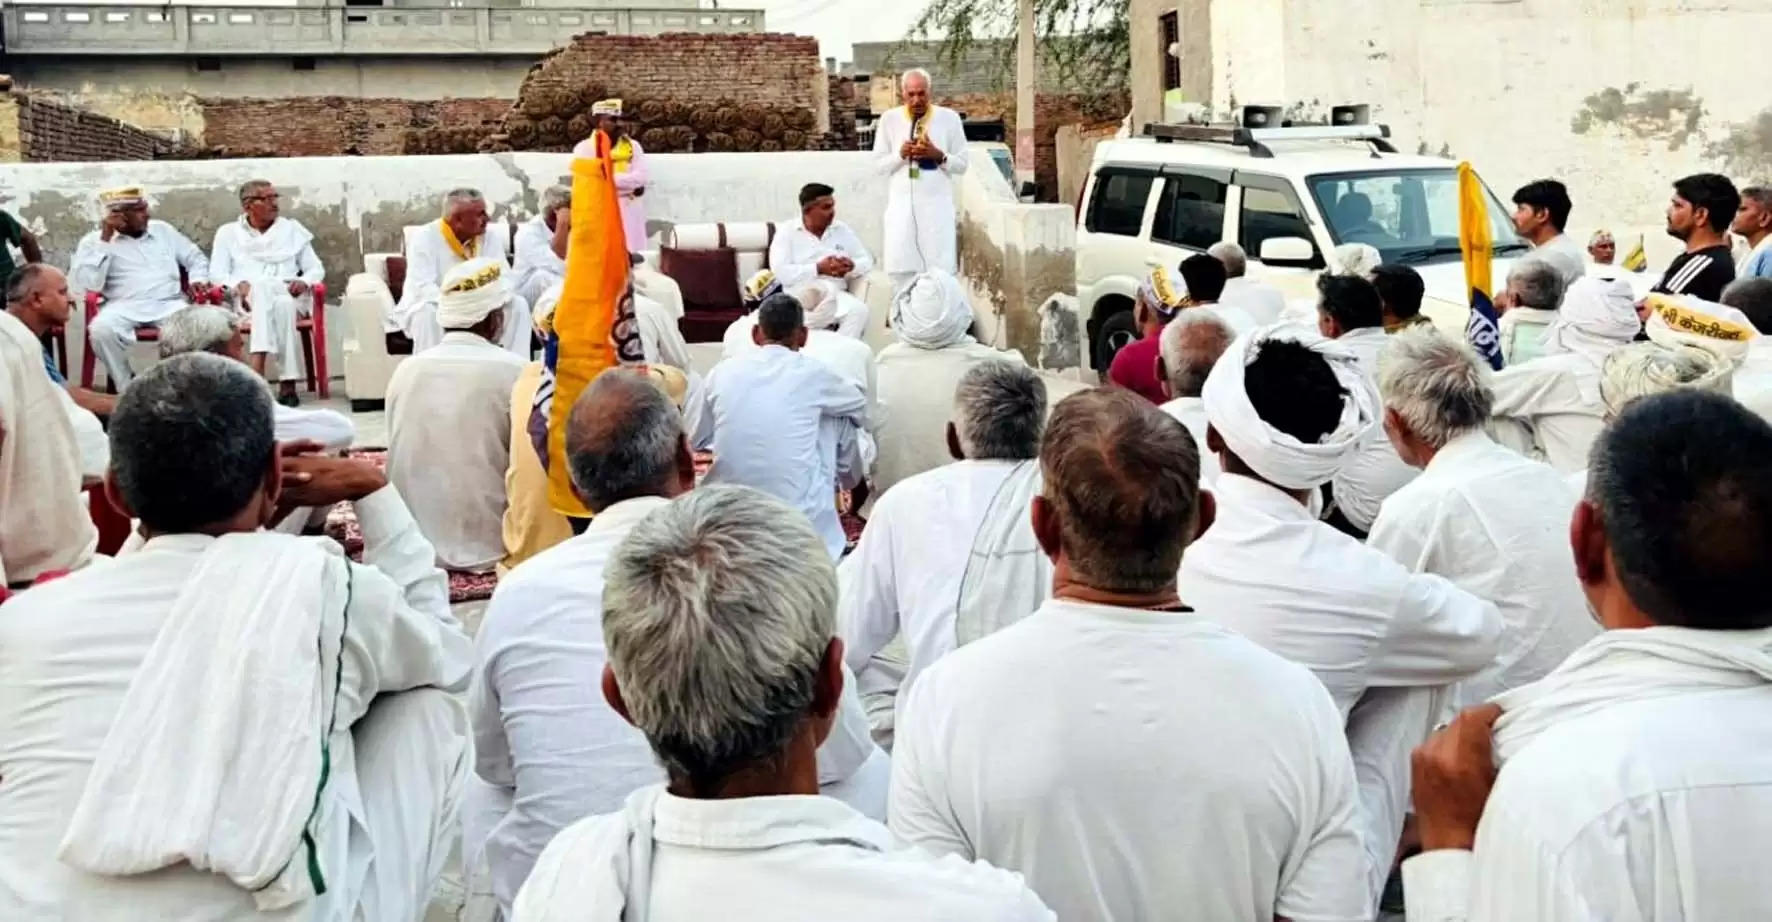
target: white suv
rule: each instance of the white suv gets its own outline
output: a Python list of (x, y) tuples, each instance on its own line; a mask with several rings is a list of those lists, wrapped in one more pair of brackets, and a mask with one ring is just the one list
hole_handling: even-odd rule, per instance
[[(1143, 138), (1106, 140), (1095, 149), (1091, 173), (1078, 204), (1076, 275), (1080, 308), (1085, 312), (1090, 366), (1104, 373), (1117, 350), (1137, 337), (1132, 311), (1137, 288), (1154, 264), (1174, 265), (1222, 240), (1237, 241), (1249, 255), (1249, 275), (1276, 285), (1291, 299), (1314, 298), (1314, 276), (1325, 267), (1324, 254), (1343, 243), (1366, 243), (1378, 248), (1384, 262), (1410, 265), (1422, 275), (1427, 293), (1423, 311), (1445, 330), (1461, 330), (1469, 309), (1460, 252), (1457, 162), (1445, 159), (1397, 154), (1386, 139), (1389, 130), (1377, 125), (1314, 126), (1276, 129), (1154, 125)], [(1490, 221), (1495, 253), (1494, 286), (1501, 287), (1512, 260), (1529, 248), (1514, 232), (1508, 212), (1490, 193)]]

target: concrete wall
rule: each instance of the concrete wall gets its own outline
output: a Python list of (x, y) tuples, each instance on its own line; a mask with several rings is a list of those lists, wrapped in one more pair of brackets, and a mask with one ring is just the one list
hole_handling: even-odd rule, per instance
[(977, 317), (979, 339), (994, 346), (1019, 350), (1033, 366), (1058, 373), (1083, 367), (1081, 321), (1075, 302), (1075, 223), (1072, 208), (1061, 204), (1021, 204), (999, 170), (973, 168), (963, 174), (959, 187), (959, 269)]

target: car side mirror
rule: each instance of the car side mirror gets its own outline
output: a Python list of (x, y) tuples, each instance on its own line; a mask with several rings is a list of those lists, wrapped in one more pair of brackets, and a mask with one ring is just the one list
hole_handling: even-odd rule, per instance
[(1299, 237), (1274, 237), (1264, 240), (1260, 249), (1259, 258), (1264, 265), (1271, 267), (1309, 268), (1316, 262), (1317, 256), (1315, 247), (1310, 241)]

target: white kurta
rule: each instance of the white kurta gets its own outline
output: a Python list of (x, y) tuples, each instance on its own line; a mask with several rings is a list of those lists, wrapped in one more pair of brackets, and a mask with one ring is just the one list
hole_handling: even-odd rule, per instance
[(515, 291), (531, 304), (539, 306), (539, 300), (549, 288), (562, 282), (565, 276), (565, 260), (553, 251), (553, 231), (547, 226), (544, 215), (537, 215), (518, 225), (515, 233), (513, 275)]
[[(995, 360), (1026, 364), (1018, 351), (993, 349), (968, 337), (963, 343), (931, 351), (896, 342), (883, 348), (875, 358), (878, 398), (884, 421), (877, 431), (880, 453), (873, 480), (875, 490), (883, 494), (898, 482), (953, 461), (946, 438), (946, 427), (953, 417), (955, 391), (962, 377), (977, 363)], [(1049, 399), (1049, 407), (1058, 401)]]
[[(499, 905), (507, 911), (543, 847), (563, 828), (582, 819), (617, 810), (632, 791), (666, 778), (643, 735), (607, 705), (600, 686), (607, 659), (602, 624), (604, 569), (617, 546), (646, 515), (666, 504), (665, 498), (645, 497), (619, 502), (598, 513), (585, 532), (520, 564), (499, 584), (476, 639), (477, 665), (470, 694), (470, 715), (474, 732), (477, 783), (469, 787), (463, 852), (471, 868), (484, 847)], [(851, 681), (846, 683), (839, 721), (819, 751), (821, 782), (833, 793), (875, 819), (883, 819), (891, 764), (871, 740), (865, 713)]]
[[(826, 797), (778, 796), (709, 800), (682, 799), (660, 791), (636, 824), (628, 811), (581, 821), (564, 832), (547, 848), (517, 906), (516, 922), (605, 922), (642, 917), (652, 922), (883, 922), (1051, 922), (1055, 917), (1018, 876), (983, 864), (896, 850), (887, 828)], [(649, 843), (647, 864), (624, 861), (624, 873), (611, 873), (612, 858), (627, 851), (636, 838)], [(627, 912), (629, 891), (644, 893), (645, 912)]]
[[(836, 305), (831, 317), (842, 334), (859, 340), (865, 335), (868, 324), (868, 306), (849, 290), (855, 280), (864, 279), (873, 270), (874, 260), (856, 233), (842, 221), (834, 220), (821, 237), (807, 230), (801, 220), (793, 219), (777, 224), (777, 233), (769, 249), (769, 267), (786, 292), (793, 293), (807, 285), (818, 284)], [(818, 262), (830, 256), (845, 256), (855, 264), (847, 275), (840, 277), (822, 275), (817, 268)]]
[[(1413, 574), (1391, 558), (1318, 520), (1298, 500), (1256, 479), (1225, 473), (1217, 480), (1218, 517), (1204, 535), (1187, 549), (1179, 574), (1180, 597), (1187, 603), (1262, 646), (1310, 668), (1325, 685), (1348, 723), (1350, 745), (1362, 791), (1370, 865), (1377, 893), (1394, 857), (1408, 796), (1409, 750), (1431, 731), (1439, 709), (1424, 698), (1493, 664), (1503, 623), (1495, 606), (1432, 574)], [(1421, 701), (1390, 693), (1364, 710), (1357, 708), (1373, 689), (1421, 691)]]
[[(636, 288), (633, 306), (644, 357), (648, 363), (663, 363), (677, 368), (694, 378), (693, 357), (676, 321), (681, 315), (672, 316), (669, 306), (643, 294)], [(537, 313), (544, 316), (556, 308), (564, 290), (564, 281), (557, 281), (544, 292), (536, 303)]]
[[(1409, 922), (1571, 922), (1575, 920), (1683, 921), (1763, 919), (1772, 903), (1772, 879), (1763, 870), (1772, 845), (1772, 673), (1766, 672), (1767, 631), (1752, 631), (1737, 638), (1754, 649), (1741, 658), (1744, 663), (1757, 661), (1759, 669), (1706, 678), (1687, 661), (1641, 656), (1636, 676), (1592, 674), (1592, 709), (1554, 721), (1503, 763), (1482, 815), (1473, 851), (1447, 850), (1422, 853), (1403, 864)], [(1608, 631), (1575, 656), (1630, 635), (1679, 629), (1652, 628), (1647, 631)], [(1576, 680), (1597, 671), (1585, 665), (1566, 674)]]
[(45, 572), (82, 567), (93, 557), (98, 536), (82, 496), (82, 455), (63, 389), (45, 374), (41, 343), (21, 321), (8, 312), (0, 311), (0, 586), (29, 583)]
[(852, 383), (837, 376), (815, 359), (776, 344), (717, 364), (706, 380), (706, 399), (698, 418), (691, 421), (693, 446), (712, 449), (715, 460), (705, 479), (709, 483), (729, 483), (757, 488), (803, 511), (835, 560), (841, 556), (847, 543), (835, 506), (836, 488), (859, 483), (864, 466), (858, 434), (868, 426), (866, 396)]
[(902, 631), (909, 656), (908, 669), (898, 689), (899, 701), (922, 671), (956, 648), (955, 613), (974, 540), (999, 490), (1021, 461), (959, 461), (902, 481), (875, 504), (859, 545), (842, 566), (854, 569), (844, 581), (839, 621), (848, 666), (858, 673)]
[(1733, 394), (1737, 400), (1763, 418), (1772, 421), (1772, 336), (1762, 335), (1749, 341), (1748, 350), (1735, 372), (1732, 381)]
[[(1352, 526), (1369, 532), (1385, 499), (1417, 476), (1418, 471), (1401, 460), (1385, 433), (1381, 424), (1370, 429), (1360, 450), (1347, 460), (1331, 484), (1335, 504)], [(1357, 357), (1363, 372), (1376, 390), (1379, 358), (1388, 340), (1388, 335), (1380, 326), (1352, 331), (1335, 340)]]
[(1207, 449), (1206, 434), (1209, 425), (1203, 401), (1200, 397), (1180, 397), (1163, 404), (1160, 408), (1185, 426), (1194, 439), (1200, 456), (1200, 484), (1204, 489), (1213, 486), (1222, 471), (1218, 455)]
[(1558, 311), (1533, 308), (1516, 307), (1509, 310), (1501, 316), (1499, 327), (1504, 362), (1510, 367), (1526, 363), (1544, 354), (1544, 338), (1550, 328), (1558, 319)]
[(103, 363), (108, 377), (120, 391), (132, 378), (127, 354), (138, 326), (158, 323), (189, 304), (180, 283), (181, 268), (192, 284), (209, 282), (210, 263), (201, 250), (173, 226), (160, 220), (150, 220), (142, 237), (133, 237), (117, 232), (108, 243), (103, 241), (99, 231), (89, 232), (78, 245), (69, 270), (71, 287), (81, 292), (100, 291), (105, 301), (87, 333), (88, 345)]
[[(243, 216), (217, 229), (212, 249), (211, 277), (214, 282), (227, 286), (252, 316), (250, 352), (276, 355), (279, 380), (290, 381), (301, 376), (303, 357), (296, 326), (298, 318), (312, 313), (312, 295), (290, 296), (288, 284), (299, 279), (311, 285), (324, 281), (324, 269), (311, 245), (313, 235), (296, 220), (280, 217), (264, 232), (257, 231)], [(251, 285), (248, 297), (239, 299), (237, 289), (242, 282)]]
[[(436, 313), (440, 297), (441, 282), (448, 270), (462, 263), (444, 239), (440, 221), (433, 221), (407, 237), (407, 272), (400, 299), (384, 326), (386, 332), (401, 331), (413, 340), (415, 354), (441, 341), (443, 332)], [(530, 302), (518, 293), (505, 308), (505, 322), (500, 345), (526, 360), (530, 357), (532, 326)], [(495, 260), (508, 264), (508, 232), (502, 223), (488, 223), (473, 254)]]
[(1584, 246), (1572, 236), (1565, 233), (1560, 233), (1544, 244), (1533, 248), (1527, 258), (1540, 260), (1552, 266), (1561, 278), (1566, 288), (1587, 275), (1588, 255)]
[[(1600, 371), (1595, 361), (1579, 353), (1560, 353), (1505, 368), (1492, 379), (1496, 433), (1507, 445), (1523, 440), (1535, 455), (1565, 474), (1587, 469), (1590, 449), (1605, 426), (1605, 412), (1600, 390)], [(1520, 435), (1509, 437), (1510, 428)]]
[(898, 280), (933, 267), (957, 275), (957, 213), (954, 177), (967, 171), (969, 158), (963, 123), (956, 111), (933, 105), (925, 117), (927, 140), (946, 155), (947, 161), (934, 169), (919, 169), (915, 179), (911, 174), (912, 164), (900, 157), (900, 147), (913, 137), (913, 123), (907, 109), (901, 106), (883, 113), (876, 123), (873, 152), (877, 172), (889, 177), (888, 202), (884, 217), (885, 235), (883, 268)]
[(502, 519), (506, 504), (505, 476), (510, 454), (510, 404), (513, 387), (526, 362), (471, 332), (452, 331), (435, 347), (407, 358), (395, 371), (386, 390), (386, 410), (389, 438), (387, 476), (409, 502), (413, 515), (436, 548), (438, 565), (451, 569), (486, 572), (504, 556)]
[(1019, 871), (1061, 919), (1088, 922), (1173, 919), (1194, 922), (1270, 922), (1275, 918), (1350, 920), (1368, 918), (1375, 899), (1361, 842), (1353, 772), (1336, 707), (1313, 676), (1197, 614), (1126, 609), (1053, 599), (1032, 616), (954, 652), (925, 672), (903, 707), (896, 738), (890, 826), (905, 843)]
[[(809, 330), (806, 343), (800, 351), (861, 390), (866, 398), (869, 428), (858, 435), (864, 467), (871, 470), (875, 467), (878, 452), (875, 434), (884, 426), (885, 416), (878, 400), (877, 372), (873, 350), (863, 342), (841, 333), (828, 330)], [(752, 336), (756, 323), (755, 311), (733, 321), (722, 335), (722, 358), (729, 359), (752, 353), (759, 349)]]
[(453, 695), (465, 686), (471, 663), (471, 644), (449, 611), (446, 580), (432, 565), (433, 552), (393, 489), (383, 489), (356, 504), (365, 539), (364, 564), (354, 565), (329, 779), (321, 805), (317, 849), (331, 887), (321, 898), (280, 913), (256, 913), (252, 895), (223, 877), (181, 864), (137, 877), (96, 877), (56, 861), (57, 847), (111, 722), (173, 603), (212, 538), (195, 534), (159, 536), (142, 549), (27, 592), (7, 603), (0, 625), (0, 820), (0, 918), (115, 922), (175, 918), (185, 922), (404, 920), (419, 918), (448, 855), (462, 783), (469, 767), (465, 723)]
[(1599, 631), (1580, 588), (1569, 546), (1569, 521), (1578, 497), (1563, 476), (1545, 464), (1529, 460), (1476, 432), (1456, 437), (1439, 451), (1418, 478), (1388, 499), (1366, 543), (1415, 571), (1439, 574), (1475, 596), (1495, 602), (1503, 620), (1500, 652), (1493, 664), (1461, 685), (1455, 706), (1460, 708), (1485, 701), (1499, 693), (1543, 677)]
[(1258, 325), (1266, 326), (1278, 321), (1286, 306), (1285, 296), (1279, 289), (1269, 284), (1245, 276), (1228, 279), (1222, 292), (1218, 304), (1239, 307), (1253, 317)]

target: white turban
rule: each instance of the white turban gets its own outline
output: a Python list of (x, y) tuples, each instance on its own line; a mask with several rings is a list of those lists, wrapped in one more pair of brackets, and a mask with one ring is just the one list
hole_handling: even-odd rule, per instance
[[(1362, 373), (1358, 358), (1344, 347), (1303, 328), (1281, 324), (1258, 329), (1235, 340), (1212, 369), (1201, 392), (1208, 421), (1219, 432), (1228, 449), (1262, 477), (1283, 488), (1293, 490), (1313, 489), (1333, 479), (1346, 461), (1361, 449), (1373, 427), (1379, 424), (1380, 401), (1371, 381)], [(1245, 390), (1245, 369), (1262, 344), (1274, 341), (1296, 341), (1325, 358), (1346, 393), (1338, 426), (1318, 443), (1308, 444), (1272, 427), (1258, 415)]]
[(972, 311), (963, 289), (955, 277), (941, 270), (928, 270), (921, 274), (894, 298), (891, 316), (891, 325), (899, 340), (910, 346), (926, 349), (938, 349), (966, 342), (973, 319)]
[(820, 282), (813, 282), (795, 289), (791, 294), (801, 303), (803, 310), (803, 325), (809, 330), (827, 330), (836, 325), (838, 309), (841, 305), (830, 287)]
[(1600, 390), (1608, 417), (1615, 417), (1630, 403), (1637, 399), (1673, 390), (1689, 388), (1731, 394), (1734, 363), (1715, 349), (1695, 344), (1666, 344), (1652, 341), (1636, 343), (1620, 348), (1608, 355), (1603, 363)]
[(1642, 326), (1635, 309), (1635, 295), (1627, 281), (1584, 276), (1569, 287), (1554, 321), (1544, 334), (1544, 354), (1574, 353), (1583, 355), (1597, 364), (1614, 350), (1633, 341)]
[(1750, 342), (1760, 334), (1745, 313), (1732, 307), (1691, 297), (1673, 297), (1653, 293), (1648, 299), (1650, 314), (1645, 329), (1650, 340), (1668, 345), (1681, 344), (1697, 345), (1716, 351), (1736, 363), (1745, 358)]
[(443, 277), (437, 315), (440, 326), (445, 330), (470, 328), (506, 304), (511, 298), (502, 261), (488, 258), (475, 258), (467, 261), (449, 270)]
[(1372, 273), (1382, 262), (1381, 252), (1369, 244), (1359, 243), (1348, 243), (1336, 247), (1333, 251), (1333, 263), (1335, 274), (1370, 277)]

